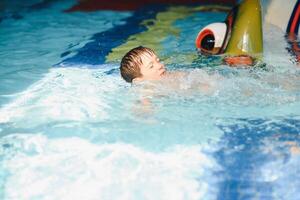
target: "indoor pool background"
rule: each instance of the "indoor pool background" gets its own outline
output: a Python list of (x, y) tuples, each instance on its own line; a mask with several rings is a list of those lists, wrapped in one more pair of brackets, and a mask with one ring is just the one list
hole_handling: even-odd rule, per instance
[[(55, 2), (37, 6), (32, 3), (8, 7), (1, 13), (0, 32), (0, 200), (17, 199), (155, 199), (189, 200), (198, 199), (276, 199), (297, 200), (300, 196), (300, 91), (299, 67), (288, 51), (289, 47), (283, 36), (283, 32), (272, 25), (264, 24), (264, 68), (236, 69), (220, 64), (217, 58), (204, 58), (196, 53), (194, 39), (201, 28), (210, 23), (224, 20), (227, 12), (203, 12), (199, 6), (149, 7), (130, 12), (105, 11), (89, 12), (63, 12), (75, 3), (71, 1)], [(141, 96), (138, 88), (132, 87), (119, 77), (119, 60), (125, 50), (139, 44), (155, 48), (169, 70), (183, 70), (190, 74), (179, 82), (181, 90), (175, 91), (161, 86), (156, 97), (149, 96), (153, 104), (145, 107), (140, 104)], [(194, 90), (193, 85), (209, 83), (213, 88), (207, 93)]]

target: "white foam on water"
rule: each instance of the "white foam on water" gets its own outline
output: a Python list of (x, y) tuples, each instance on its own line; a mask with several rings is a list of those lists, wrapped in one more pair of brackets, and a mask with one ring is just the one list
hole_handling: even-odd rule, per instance
[(0, 123), (13, 122), (23, 127), (29, 127), (53, 121), (65, 121), (69, 120), (78, 121), (94, 121), (106, 119), (109, 115), (105, 110), (109, 107), (108, 102), (105, 98), (105, 93), (111, 92), (118, 88), (118, 84), (116, 84), (116, 80), (121, 78), (114, 76), (103, 76), (99, 79), (96, 74), (102, 70), (98, 69), (73, 68), (53, 68), (44, 78), (32, 85), (26, 90), (20, 93), (13, 95), (14, 99), (11, 103), (3, 106), (0, 110)]
[(78, 138), (50, 139), (40, 134), (29, 135), (20, 134), (14, 134), (0, 139), (0, 156), (4, 158), (0, 166), (1, 170), (7, 172), (3, 195), (6, 200), (33, 199), (66, 199), (77, 200), (107, 199), (138, 200), (143, 199), (182, 200), (215, 199), (217, 193), (216, 189), (217, 179), (211, 174), (219, 168), (213, 158), (203, 153), (203, 147), (197, 146), (176, 146), (159, 153), (148, 152), (132, 145), (119, 143), (111, 144), (93, 144), (86, 140)]
[(264, 51), (264, 55), (263, 60), (270, 65), (273, 65), (277, 67), (275, 68), (288, 68), (289, 66), (292, 68), (296, 68), (298, 67), (291, 62), (292, 58), (291, 54), (287, 51), (288, 45), (288, 44), (284, 36), (285, 32), (276, 26), (268, 23), (264, 23), (263, 28)]

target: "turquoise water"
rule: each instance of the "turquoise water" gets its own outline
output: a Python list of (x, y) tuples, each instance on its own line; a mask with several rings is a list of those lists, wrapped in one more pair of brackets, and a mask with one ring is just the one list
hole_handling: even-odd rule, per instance
[[(230, 68), (212, 59), (202, 58), (194, 50), (194, 39), (201, 28), (209, 23), (223, 20), (227, 13), (196, 12), (184, 18), (173, 21), (172, 26), (179, 30), (179, 34), (165, 36), (160, 43), (164, 49), (159, 54), (166, 59), (166, 66), (171, 70), (183, 70), (189, 75), (178, 81), (179, 89), (174, 90), (159, 84), (154, 96), (139, 93), (139, 87), (132, 87), (120, 78), (117, 62), (95, 63), (94, 50), (87, 59), (82, 57), (89, 47), (100, 41), (104, 47), (110, 47), (111, 43), (99, 40), (100, 36), (119, 26), (126, 24), (134, 12), (123, 12), (103, 11), (87, 13), (65, 13), (61, 11), (71, 6), (73, 2), (51, 3), (47, 8), (34, 10), (26, 9), (19, 9), (15, 12), (22, 16), (19, 20), (9, 16), (0, 21), (0, 193), (0, 199), (177, 199), (279, 199), (296, 200), (299, 196), (300, 179), (299, 175), (300, 153), (300, 90), (299, 67), (287, 51), (288, 45), (284, 38), (282, 31), (268, 24), (264, 24), (264, 56), (265, 68), (243, 69)], [(209, 84), (211, 89), (207, 92), (196, 91), (194, 87), (205, 83)], [(145, 107), (140, 103), (141, 94), (151, 99), (151, 105)], [(126, 42), (126, 38), (111, 38), (121, 44)], [(77, 61), (67, 65), (56, 65), (69, 60)], [(159, 31), (168, 32), (170, 27), (160, 27)], [(143, 45), (152, 44), (150, 39)], [(153, 14), (163, 12), (157, 9)], [(190, 59), (190, 55), (197, 59)]]

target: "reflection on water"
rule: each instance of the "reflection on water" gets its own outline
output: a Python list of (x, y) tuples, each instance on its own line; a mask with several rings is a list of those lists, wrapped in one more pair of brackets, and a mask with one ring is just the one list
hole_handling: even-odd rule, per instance
[(225, 133), (220, 142), (222, 147), (216, 153), (216, 157), (223, 169), (222, 175), (223, 179), (221, 182), (219, 196), (220, 199), (251, 199), (255, 198), (262, 199), (272, 199), (276, 198), (283, 199), (297, 199), (299, 192), (295, 190), (300, 186), (299, 171), (298, 167), (300, 159), (300, 137), (299, 133), (300, 127), (300, 123), (299, 119), (282, 119), (270, 120), (258, 118), (256, 119), (244, 119), (234, 120), (234, 124), (220, 124), (219, 126)]

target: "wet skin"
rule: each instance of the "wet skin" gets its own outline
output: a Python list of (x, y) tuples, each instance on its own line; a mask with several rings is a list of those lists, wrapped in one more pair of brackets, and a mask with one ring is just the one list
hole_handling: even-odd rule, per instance
[(161, 63), (159, 57), (158, 59), (157, 55), (148, 53), (145, 53), (141, 55), (141, 59), (142, 63), (140, 66), (140, 71), (142, 75), (143, 76), (134, 79), (134, 81), (156, 80), (160, 80), (166, 74), (166, 70), (164, 64)]

